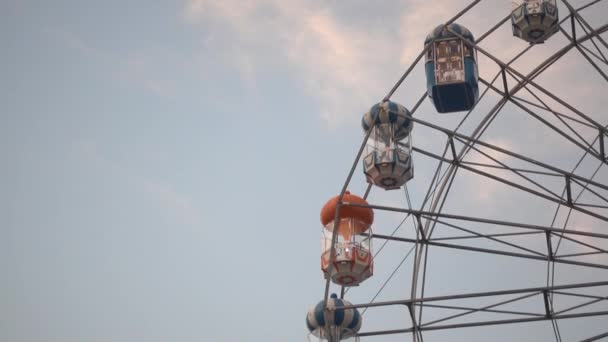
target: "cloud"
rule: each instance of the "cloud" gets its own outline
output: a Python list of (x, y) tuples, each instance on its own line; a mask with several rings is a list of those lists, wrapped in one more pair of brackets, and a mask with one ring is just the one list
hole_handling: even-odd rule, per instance
[(316, 13), (303, 22), (303, 26), (290, 45), (288, 57), (293, 64), (298, 66), (302, 75), (312, 75), (305, 81), (308, 90), (320, 99), (322, 110), (322, 117), (331, 125), (338, 124), (355, 113), (360, 114), (375, 100), (374, 95), (379, 100), (383, 95), (380, 90), (386, 87), (379, 66), (386, 64), (383, 54), (392, 55), (390, 43), (380, 40), (375, 41), (373, 36), (365, 32), (339, 25), (328, 13)]
[[(276, 63), (284, 64), (291, 78), (301, 82), (306, 93), (318, 104), (321, 118), (331, 127), (359, 120), (351, 120), (353, 115), (359, 116), (374, 103), (382, 98), (398, 78), (400, 74), (422, 50), (424, 38), (436, 26), (447, 21), (471, 2), (462, 0), (448, 0), (437, 2), (414, 0), (396, 8), (395, 20), (387, 20), (391, 25), (375, 25), (371, 19), (367, 21), (354, 20), (337, 8), (339, 4), (316, 1), (293, 0), (288, 2), (276, 0), (242, 1), (232, 0), (217, 1), (204, 0), (188, 0), (184, 7), (184, 17), (189, 23), (203, 27), (204, 50), (223, 49), (226, 58), (248, 87), (255, 90), (267, 73), (262, 68), (270, 68)], [(498, 1), (478, 4), (469, 12), (457, 20), (479, 36), (503, 18), (510, 9), (509, 4), (502, 4), (505, 12), (495, 11)], [(516, 40), (512, 36), (510, 27), (507, 23), (482, 44), (485, 49), (506, 61), (527, 46), (525, 42)], [(546, 51), (541, 47), (532, 49), (530, 56), (516, 66), (525, 73), (526, 69), (539, 61), (538, 50)], [(488, 70), (496, 68), (494, 64), (480, 54), (480, 63), (485, 70), (480, 70), (483, 76), (488, 78)], [(423, 89), (423, 79), (416, 80), (416, 93)], [(507, 39), (514, 39), (513, 44), (503, 44)], [(576, 71), (568, 72), (574, 76)]]
[[(287, 2), (275, 0), (253, 1), (244, 2), (233, 0), (219, 2), (203, 0), (192, 0), (187, 3), (185, 10), (187, 21), (208, 25), (210, 20), (220, 27), (236, 47), (231, 48), (238, 52), (238, 57), (233, 58), (234, 66), (240, 73), (243, 80), (248, 83), (258, 83), (253, 79), (262, 73), (255, 70), (265, 63), (268, 54), (260, 50), (273, 49), (273, 59), (279, 57), (293, 73), (291, 77), (301, 81), (304, 89), (319, 105), (322, 119), (332, 128), (347, 121), (354, 122), (351, 115), (360, 115), (375, 102), (383, 97), (400, 70), (398, 63), (394, 57), (400, 54), (400, 45), (393, 43), (400, 39), (383, 28), (376, 29), (369, 26), (349, 24), (338, 20), (327, 5), (305, 1), (293, 1)], [(209, 34), (218, 34), (218, 27), (208, 28)]]
[[(268, 60), (277, 61), (277, 57), (286, 65), (291, 77), (301, 81), (304, 89), (319, 104), (320, 116), (330, 128), (359, 120), (352, 120), (353, 115), (358, 118), (370, 105), (382, 98), (407, 64), (412, 62), (421, 50), (425, 36), (437, 25), (446, 22), (471, 2), (463, 0), (448, 0), (437, 2), (414, 0), (399, 8), (391, 25), (375, 25), (355, 20), (348, 21), (348, 15), (338, 11), (333, 3), (297, 0), (287, 2), (276, 0), (244, 1), (226, 0), (221, 2), (206, 0), (189, 0), (184, 9), (186, 19), (191, 23), (206, 28), (206, 43), (215, 42), (208, 49), (228, 40), (233, 56), (232, 63), (247, 84), (259, 85), (263, 67)], [(520, 110), (509, 104), (501, 115), (505, 120), (498, 119), (501, 129), (491, 138), (483, 140), (523, 154), (535, 153), (534, 158), (540, 159), (558, 151), (560, 160), (564, 159), (563, 138), (552, 133), (544, 126), (532, 131), (532, 120), (512, 116)], [(478, 37), (507, 15), (511, 5), (497, 1), (481, 2), (456, 21), (466, 26)], [(513, 37), (508, 21), (482, 43), (484, 49), (506, 61), (525, 48), (528, 44)], [(543, 84), (550, 83), (556, 94), (573, 92), (567, 80), (581, 81), (587, 78), (579, 73), (583, 57), (572, 62), (565, 57), (566, 67), (552, 67), (536, 81)], [(535, 47), (513, 67), (524, 74), (564, 45), (564, 38), (557, 35), (544, 45)], [(500, 196), (505, 197), (502, 184), (484, 177), (475, 175), (466, 179), (475, 190), (474, 200), (480, 202), (493, 202)], [(480, 72), (484, 78), (490, 79), (491, 69), (497, 71), (496, 65), (480, 53)], [(574, 90), (582, 95), (594, 87), (591, 83)], [(445, 126), (440, 117), (429, 114), (429, 121)], [(425, 87), (421, 78), (413, 90), (417, 94)], [(471, 161), (490, 162), (486, 158), (478, 155)], [(529, 131), (517, 126), (526, 123)], [(484, 111), (485, 106), (479, 106), (477, 113)], [(411, 93), (413, 89), (408, 85), (407, 92)]]
[[(415, 0), (408, 2), (408, 10), (403, 13), (400, 23), (400, 34), (402, 41), (406, 42), (400, 56), (402, 64), (407, 64), (414, 60), (422, 50), (424, 41), (429, 32), (434, 29), (437, 25), (444, 23), (453, 17), (462, 6), (461, 2), (456, 0), (438, 1)], [(433, 21), (428, 19), (433, 17)]]

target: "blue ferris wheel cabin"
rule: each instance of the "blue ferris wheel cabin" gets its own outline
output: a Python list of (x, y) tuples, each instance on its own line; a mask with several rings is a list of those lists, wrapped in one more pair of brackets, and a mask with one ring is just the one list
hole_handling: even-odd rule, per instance
[(468, 29), (461, 25), (453, 23), (446, 27), (442, 25), (436, 27), (427, 37), (424, 44), (427, 51), (425, 58), (425, 70), (427, 82), (427, 93), (439, 113), (445, 113), (467, 111), (474, 107), (479, 97), (478, 71), (476, 51), (464, 42), (465, 39), (472, 44), (475, 42), (474, 37)]

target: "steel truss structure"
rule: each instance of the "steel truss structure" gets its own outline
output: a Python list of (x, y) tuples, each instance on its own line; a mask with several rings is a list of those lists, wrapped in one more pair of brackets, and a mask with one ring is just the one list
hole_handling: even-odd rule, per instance
[[(580, 13), (598, 4), (603, 0), (595, 0), (575, 9), (568, 0), (558, 0), (569, 11), (561, 14), (560, 31), (568, 43), (524, 75), (513, 67), (514, 63), (536, 46), (531, 44), (509, 61), (504, 61), (478, 45), (509, 21), (509, 15), (480, 36), (475, 44), (465, 43), (498, 66), (499, 72), (491, 79), (480, 77), (480, 81), (486, 88), (480, 99), (492, 92), (501, 98), (480, 120), (469, 135), (458, 130), (471, 113), (470, 111), (456, 129), (450, 129), (416, 117), (415, 113), (427, 97), (425, 91), (411, 109), (414, 124), (444, 136), (442, 153), (414, 145), (414, 157), (432, 159), (437, 165), (419, 209), (369, 204), (376, 212), (400, 212), (415, 225), (415, 237), (403, 237), (376, 233), (372, 236), (378, 241), (395, 241), (413, 249), (410, 298), (355, 304), (350, 307), (362, 308), (400, 306), (409, 312), (409, 323), (393, 329), (359, 332), (360, 339), (381, 335), (410, 333), (414, 342), (423, 341), (426, 331), (544, 321), (551, 321), (556, 341), (562, 341), (558, 321), (566, 319), (608, 315), (608, 310), (591, 310), (592, 305), (608, 300), (608, 281), (555, 284), (555, 265), (569, 265), (581, 268), (608, 270), (608, 262), (580, 260), (592, 256), (608, 256), (608, 233), (574, 227), (567, 223), (572, 212), (608, 224), (608, 185), (605, 180), (595, 180), (596, 173), (608, 162), (607, 148), (608, 132), (606, 126), (534, 81), (571, 50), (576, 50), (607, 83), (608, 44), (602, 34), (608, 32), (608, 23), (594, 28)], [(496, 255), (547, 263), (547, 286), (467, 293), (429, 297), (425, 295), (429, 247)], [(544, 225), (443, 212), (457, 174), (462, 172), (488, 179), (551, 204), (556, 209), (552, 224)], [(494, 144), (481, 138), (507, 103), (519, 109), (578, 149), (580, 158), (574, 169), (567, 170)], [(346, 205), (365, 206), (342, 201), (343, 195), (350, 185), (369, 137), (369, 131), (364, 138), (341, 191), (334, 221), (338, 222), (340, 208)], [(426, 54), (425, 49), (415, 59), (383, 100), (389, 100)], [(519, 237), (543, 240), (542, 248), (527, 247), (507, 240)], [(479, 313), (503, 314), (505, 319), (474, 319), (463, 323), (456, 320)], [(507, 306), (530, 298), (538, 304), (533, 310), (512, 310)], [(590, 176), (576, 170), (583, 161), (593, 160), (597, 168)], [(446, 28), (481, 2), (475, 0), (445, 23)], [(446, 312), (441, 318), (425, 320), (422, 313), (425, 308)], [(560, 253), (559, 245), (567, 242), (582, 249), (578, 253)], [(583, 300), (574, 304), (558, 307), (553, 303), (565, 297)], [(435, 236), (439, 227), (459, 233), (452, 236)], [(588, 337), (583, 341), (595, 341), (608, 336), (608, 332)], [(473, 153), (483, 157), (487, 162), (479, 162), (466, 157)], [(324, 298), (326, 302), (330, 291), (330, 280), (326, 281)], [(493, 233), (478, 232), (480, 226), (493, 228)], [(564, 224), (558, 224), (558, 213), (566, 217)], [(487, 302), (475, 304), (474, 300), (482, 298)], [(368, 198), (371, 188), (369, 184), (364, 197)], [(342, 287), (342, 297), (347, 292)]]

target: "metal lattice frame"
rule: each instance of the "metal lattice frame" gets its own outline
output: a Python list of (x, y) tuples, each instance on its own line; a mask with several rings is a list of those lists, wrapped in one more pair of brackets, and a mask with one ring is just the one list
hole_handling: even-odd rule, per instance
[[(555, 263), (608, 270), (608, 264), (577, 261), (576, 257), (587, 255), (608, 255), (608, 250), (589, 242), (587, 238), (597, 241), (608, 241), (608, 234), (570, 229), (566, 224), (560, 228), (555, 227), (555, 221), (547, 226), (444, 213), (443, 208), (458, 171), (463, 170), (501, 183), (557, 205), (556, 217), (560, 208), (567, 208), (568, 214), (575, 212), (608, 222), (603, 210), (608, 208), (608, 185), (593, 179), (598, 171), (607, 161), (605, 142), (608, 131), (604, 126), (538, 84), (534, 80), (569, 51), (575, 48), (607, 83), (608, 77), (600, 65), (608, 65), (608, 44), (601, 35), (608, 31), (608, 23), (594, 29), (579, 13), (603, 0), (594, 0), (575, 10), (567, 0), (560, 0), (571, 13), (560, 20), (560, 31), (569, 43), (525, 75), (514, 69), (511, 65), (535, 46), (529, 46), (506, 63), (477, 45), (510, 20), (508, 15), (473, 43), (464, 42), (498, 65), (500, 70), (492, 80), (479, 79), (486, 87), (480, 99), (490, 91), (500, 96), (500, 100), (485, 116), (469, 136), (458, 132), (460, 124), (454, 131), (414, 117), (409, 118), (417, 124), (445, 135), (445, 146), (442, 155), (414, 146), (413, 153), (436, 160), (438, 164), (420, 209), (367, 205), (376, 210), (406, 213), (416, 227), (416, 238), (406, 238), (389, 235), (373, 234), (374, 239), (396, 241), (410, 244), (414, 254), (410, 298), (399, 300), (351, 305), (356, 308), (382, 307), (399, 305), (407, 308), (411, 320), (408, 327), (389, 330), (360, 332), (358, 337), (405, 333), (411, 333), (414, 342), (423, 341), (423, 331), (551, 320), (557, 342), (561, 340), (557, 320), (572, 318), (608, 315), (608, 311), (585, 311), (590, 305), (607, 300), (608, 296), (587, 295), (581, 290), (608, 285), (608, 281), (554, 285)], [(541, 287), (462, 294), (437, 297), (424, 297), (429, 246), (534, 260), (547, 263), (547, 286)], [(582, 156), (574, 170), (564, 170), (486, 142), (480, 139), (506, 103), (514, 105), (580, 149)], [(345, 205), (360, 206), (364, 205), (343, 202), (343, 196), (352, 179), (371, 131), (369, 130), (362, 143), (340, 193), (334, 221), (338, 222), (340, 207)], [(506, 237), (538, 235), (546, 239), (546, 248), (539, 250), (528, 248), (502, 240)], [(537, 296), (542, 305), (537, 312), (505, 310), (503, 306)], [(464, 323), (452, 323), (454, 319), (480, 312), (507, 314), (512, 318), (499, 320), (481, 320)], [(422, 312), (425, 307), (437, 309), (458, 310), (462, 312), (431, 321), (422, 321)], [(389, 100), (427, 52), (428, 47), (420, 53), (383, 100)], [(584, 158), (594, 158), (599, 165), (591, 178), (575, 173)], [(559, 296), (585, 298), (586, 302), (557, 310), (553, 307), (553, 299)], [(513, 229), (508, 233), (481, 234), (471, 228), (471, 224), (482, 224)], [(563, 239), (593, 251), (582, 253), (559, 254), (558, 249)], [(495, 298), (491, 305), (476, 306), (454, 305), (452, 300), (482, 298)], [(433, 233), (437, 225), (462, 232), (460, 236), (434, 238)], [(484, 248), (461, 243), (473, 239), (486, 239), (502, 247)], [(465, 160), (466, 155), (472, 151), (484, 156), (493, 163), (480, 163)], [(573, 123), (597, 131), (592, 140), (587, 139), (574, 128)], [(446, 23), (445, 28), (477, 5), (482, 0), (475, 0)], [(492, 156), (497, 153), (508, 157), (527, 167), (512, 167)], [(568, 115), (551, 108), (541, 97), (549, 98), (573, 113)], [(532, 177), (561, 180), (561, 186), (557, 188)], [(546, 119), (539, 113), (549, 113), (564, 126), (560, 128)], [(579, 199), (583, 193), (594, 194), (595, 203), (586, 203)], [(411, 110), (412, 116), (427, 96), (424, 92)], [(517, 95), (524, 92), (534, 97), (536, 103)], [(594, 341), (608, 336), (605, 332), (584, 341)], [(326, 302), (329, 294), (330, 279), (326, 282), (324, 298)], [(493, 171), (509, 172), (509, 177), (496, 175)], [(332, 247), (335, 243), (337, 229), (333, 229)], [(498, 296), (517, 296), (506, 300), (499, 300)], [(332, 249), (329, 264), (332, 268), (334, 254)], [(364, 197), (368, 198), (371, 188), (369, 184)], [(553, 239), (558, 239), (558, 246), (552, 244)], [(593, 49), (582, 43), (591, 42)], [(342, 287), (342, 298), (346, 291)], [(469, 117), (470, 111), (461, 123)]]

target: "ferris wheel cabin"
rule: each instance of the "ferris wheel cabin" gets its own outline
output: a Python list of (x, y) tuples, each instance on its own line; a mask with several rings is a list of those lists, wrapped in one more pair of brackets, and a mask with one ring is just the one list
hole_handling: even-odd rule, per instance
[(328, 313), (325, 309), (324, 301), (321, 301), (315, 306), (308, 311), (306, 318), (307, 327), (310, 333), (319, 338), (328, 340), (330, 342), (337, 342), (348, 339), (355, 336), (361, 328), (362, 322), (362, 317), (357, 308), (352, 308), (339, 310), (339, 309), (352, 304), (346, 300), (338, 298), (337, 294), (331, 294), (327, 302)]
[(436, 110), (440, 113), (467, 111), (474, 107), (479, 97), (478, 72), (476, 53), (472, 47), (466, 44), (464, 40), (471, 44), (475, 41), (473, 35), (468, 29), (461, 25), (453, 23), (447, 26), (441, 25), (436, 28), (427, 36), (424, 47), (428, 49), (425, 58), (425, 70), (427, 81), (427, 93), (434, 103)]
[(513, 35), (533, 44), (543, 43), (547, 39), (559, 30), (558, 15), (558, 8), (555, 0), (524, 0), (521, 4), (514, 3), (514, 8), (512, 12), (511, 18), (513, 30)]
[[(374, 217), (373, 210), (369, 208), (344, 205), (340, 207), (338, 222), (334, 221), (339, 195), (328, 201), (321, 210), (322, 236), (321, 268), (326, 279), (330, 279), (336, 284), (343, 286), (356, 286), (373, 275), (373, 266), (371, 225)], [(369, 205), (365, 200), (346, 191), (341, 201), (362, 205)], [(337, 230), (335, 240), (332, 246), (333, 229)], [(330, 255), (333, 248), (333, 256)]]
[(362, 128), (366, 132), (371, 129), (370, 135), (366, 145), (363, 160), (364, 173), (368, 182), (386, 190), (398, 189), (413, 177), (412, 148), (410, 133), (413, 125), (409, 111), (403, 106), (397, 103), (389, 101), (384, 101), (373, 106), (362, 118)]

